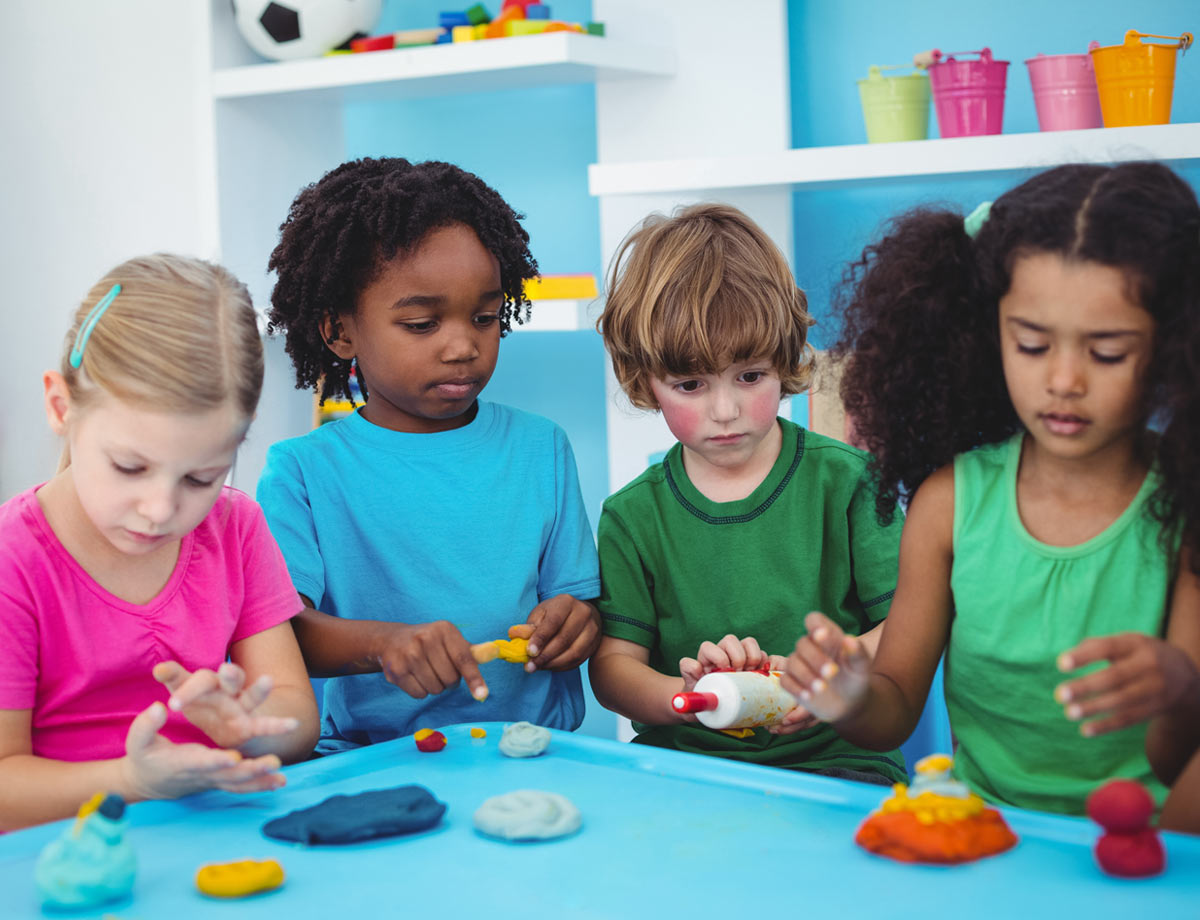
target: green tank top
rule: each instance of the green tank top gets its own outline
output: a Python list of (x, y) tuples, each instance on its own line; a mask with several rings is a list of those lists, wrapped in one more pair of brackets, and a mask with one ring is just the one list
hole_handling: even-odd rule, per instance
[(1004, 442), (982, 447), (955, 458), (952, 587), (955, 609), (946, 659), (945, 697), (956, 744), (954, 773), (988, 801), (1045, 811), (1083, 815), (1086, 796), (1099, 784), (1112, 777), (1133, 778), (1145, 784), (1160, 805), (1167, 792), (1154, 777), (1144, 752), (1146, 723), (1094, 738), (1084, 738), (1053, 697), (1054, 688), (1067, 677), (1056, 668), (1056, 656), (1086, 638), (1131, 631), (1161, 636), (1179, 541), (1166, 553), (1159, 541), (1160, 526), (1147, 514), (1147, 501), (1159, 482), (1152, 470), (1129, 506), (1105, 531), (1077, 546), (1051, 546), (1032, 538), (1018, 517), (1016, 484), (1023, 434)]

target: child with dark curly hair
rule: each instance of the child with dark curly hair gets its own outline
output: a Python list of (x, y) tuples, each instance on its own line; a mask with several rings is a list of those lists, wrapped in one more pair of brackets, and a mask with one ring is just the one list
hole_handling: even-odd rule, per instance
[(605, 502), (598, 529), (605, 636), (588, 670), (599, 702), (633, 720), (639, 743), (884, 784), (907, 778), (900, 752), (875, 753), (849, 743), (797, 706), (777, 726), (754, 728), (741, 737), (703, 727), (692, 714), (675, 712), (670, 701), (712, 670), (779, 667), (802, 629), (802, 615), (819, 606), (871, 648), (877, 642), (895, 585), (901, 523), (882, 527), (875, 518), (875, 494), (863, 452), (778, 417), (781, 398), (807, 389), (813, 366), (806, 298), (770, 237), (743, 213), (726, 205), (706, 204), (647, 218), (625, 241), (612, 264), (601, 328), (619, 382), (635, 405), (660, 411), (678, 443), (656, 464)]
[[(305, 607), (294, 625), (311, 675), (327, 676), (320, 754), (408, 735), (420, 728), (474, 720), (526, 720), (553, 728), (576, 729), (585, 715), (579, 668), (599, 642), (599, 615), (590, 602), (599, 591), (596, 552), (581, 496), (574, 457), (563, 430), (545, 418), (478, 399), (495, 369), (501, 337), (529, 314), (522, 283), (538, 275), (519, 216), (481, 179), (450, 164), (383, 158), (344, 163), (296, 196), (268, 266), (278, 275), (272, 298), (270, 329), (284, 332), (300, 387), (320, 387), (321, 398), (351, 395), (351, 368), (366, 402), (358, 412), (271, 447), (257, 493)], [(526, 666), (492, 665), (486, 684), (469, 645), (502, 638), (514, 623), (514, 633), (528, 640)]]
[(905, 214), (848, 270), (846, 327), (837, 349), (848, 361), (841, 392), (880, 479), (879, 514), (889, 516), (900, 498), (910, 499), (901, 547), (899, 581), (887, 631), (872, 664), (838, 625), (815, 613), (789, 661), (783, 684), (845, 738), (870, 749), (889, 749), (909, 735), (918, 720), (941, 654), (946, 652), (945, 695), (956, 743), (955, 774), (990, 802), (1081, 815), (1088, 792), (1112, 776), (1138, 779), (1162, 801), (1166, 793), (1150, 764), (1170, 783), (1200, 741), (1200, 484), (1194, 464), (1200, 445), (1200, 208), (1189, 184), (1159, 163), (1114, 165), (1068, 165), (1041, 173), (968, 216), (926, 208)]

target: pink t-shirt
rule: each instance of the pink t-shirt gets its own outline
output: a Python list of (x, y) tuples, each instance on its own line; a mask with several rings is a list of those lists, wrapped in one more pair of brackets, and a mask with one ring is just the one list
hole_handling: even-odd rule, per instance
[[(32, 488), (0, 506), (0, 709), (32, 711), (32, 746), (34, 755), (68, 762), (121, 757), (131, 719), (156, 700), (165, 702), (170, 694), (150, 673), (157, 663), (173, 659), (188, 669), (216, 668), (226, 659), (233, 643), (290, 619), (301, 607), (281, 554), (256, 503), (240, 491), (225, 487), (213, 508), (196, 529), (182, 539), (176, 567), (160, 593), (147, 604), (131, 604), (111, 594), (94, 581), (62, 545), (49, 526)], [(213, 743), (178, 713), (171, 713), (162, 734), (174, 742)]]

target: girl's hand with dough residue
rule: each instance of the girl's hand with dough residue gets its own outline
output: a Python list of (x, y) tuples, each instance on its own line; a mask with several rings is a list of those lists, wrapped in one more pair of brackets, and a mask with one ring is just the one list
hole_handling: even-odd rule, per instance
[(1185, 698), (1200, 699), (1200, 671), (1185, 651), (1164, 640), (1133, 632), (1110, 636), (1089, 638), (1058, 657), (1060, 671), (1069, 672), (1099, 661), (1107, 661), (1106, 667), (1057, 685), (1054, 692), (1068, 719), (1081, 723), (1080, 733), (1089, 737), (1111, 732), (1151, 718), (1170, 709)]
[(811, 612), (805, 619), (807, 634), (798, 640), (781, 678), (781, 685), (796, 698), (798, 703), (824, 722), (835, 722), (850, 714), (862, 703), (867, 693), (872, 659), (858, 637), (847, 635), (829, 618), (819, 612)]

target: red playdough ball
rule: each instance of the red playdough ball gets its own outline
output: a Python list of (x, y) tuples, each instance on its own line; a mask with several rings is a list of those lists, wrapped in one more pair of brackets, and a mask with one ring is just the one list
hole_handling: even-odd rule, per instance
[(1123, 877), (1142, 877), (1155, 875), (1163, 871), (1165, 864), (1165, 853), (1157, 832), (1152, 829), (1146, 828), (1141, 830), (1126, 832), (1109, 832), (1102, 835), (1097, 842), (1094, 850), (1097, 861), (1102, 869), (1111, 875)]
[(443, 733), (439, 731), (428, 729), (420, 729), (414, 735), (414, 739), (417, 749), (422, 752), (438, 752), (445, 748), (447, 744), (447, 740)]
[(1148, 791), (1136, 781), (1125, 779), (1113, 779), (1090, 793), (1086, 802), (1086, 811), (1093, 820), (1109, 831), (1134, 831), (1147, 827), (1154, 810), (1154, 802)]

